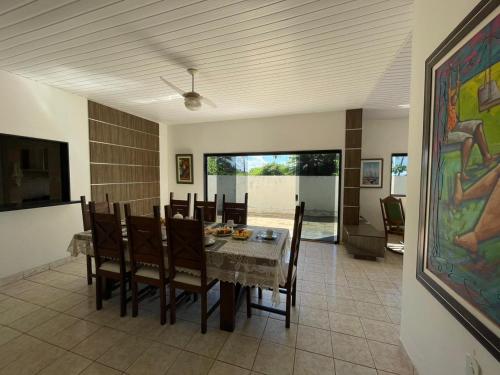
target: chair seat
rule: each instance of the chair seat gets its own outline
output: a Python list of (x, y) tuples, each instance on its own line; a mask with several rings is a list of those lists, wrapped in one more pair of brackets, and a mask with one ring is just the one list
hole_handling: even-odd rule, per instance
[[(201, 286), (201, 276), (197, 276), (184, 272), (176, 272), (176, 274), (173, 280), (174, 282), (190, 285), (197, 286)], [(207, 285), (211, 283), (213, 279), (207, 277)]]
[[(104, 271), (116, 273), (120, 274), (120, 265), (119, 261), (109, 260), (104, 262), (103, 262), (99, 268), (99, 270)], [(130, 264), (129, 262), (125, 262), (125, 271), (128, 272), (130, 271)]]
[[(144, 265), (139, 268), (135, 273), (136, 276), (144, 277), (146, 278), (155, 279), (159, 280), (160, 278), (159, 268), (157, 267), (150, 266)], [(165, 277), (168, 278), (168, 270), (165, 270)]]

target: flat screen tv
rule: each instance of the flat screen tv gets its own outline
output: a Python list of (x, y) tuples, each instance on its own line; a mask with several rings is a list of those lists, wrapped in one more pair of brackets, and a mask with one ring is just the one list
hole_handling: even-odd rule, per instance
[(0, 211), (5, 211), (54, 205), (70, 202), (68, 143), (4, 134), (0, 134)]

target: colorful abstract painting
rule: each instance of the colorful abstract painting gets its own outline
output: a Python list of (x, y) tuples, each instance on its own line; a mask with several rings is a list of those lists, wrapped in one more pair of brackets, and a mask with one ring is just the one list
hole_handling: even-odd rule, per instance
[(500, 88), (500, 17), (497, 7), (467, 33), (464, 38), (439, 56), (432, 68), (432, 95), (430, 104), (428, 142), (427, 184), (426, 188), (427, 198), (425, 209), (425, 234), (423, 260), (423, 271), (459, 305), (489, 330), (490, 339), (496, 337), (497, 345), (500, 322)]

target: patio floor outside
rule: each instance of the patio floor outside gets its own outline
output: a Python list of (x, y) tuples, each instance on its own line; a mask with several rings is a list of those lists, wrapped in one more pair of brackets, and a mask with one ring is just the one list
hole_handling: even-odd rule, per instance
[[(306, 213), (302, 230), (302, 238), (306, 239), (333, 242), (337, 241), (337, 218), (332, 216), (308, 216)], [(249, 225), (284, 228), (289, 229), (291, 235), (293, 232), (293, 224), (294, 220), (293, 216), (285, 214), (273, 214), (273, 215), (256, 212), (249, 212), (247, 221)]]

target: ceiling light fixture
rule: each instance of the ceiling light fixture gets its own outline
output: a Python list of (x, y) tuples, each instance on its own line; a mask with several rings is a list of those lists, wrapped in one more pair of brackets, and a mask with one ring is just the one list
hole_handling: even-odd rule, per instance
[(410, 108), (410, 104), (402, 104), (398, 105), (399, 108), (403, 108), (406, 109)]

